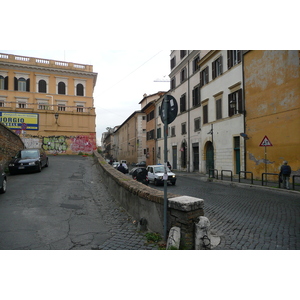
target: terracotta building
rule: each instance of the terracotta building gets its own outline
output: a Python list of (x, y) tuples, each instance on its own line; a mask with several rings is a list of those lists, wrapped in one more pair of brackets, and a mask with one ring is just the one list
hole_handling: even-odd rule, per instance
[(26, 147), (42, 147), (49, 153), (60, 153), (73, 154), (81, 152), (90, 153), (96, 149), (96, 135), (95, 122), (96, 116), (95, 112), (93, 94), (98, 74), (93, 72), (93, 66), (46, 59), (4, 54), (0, 54), (0, 121), (21, 137)]

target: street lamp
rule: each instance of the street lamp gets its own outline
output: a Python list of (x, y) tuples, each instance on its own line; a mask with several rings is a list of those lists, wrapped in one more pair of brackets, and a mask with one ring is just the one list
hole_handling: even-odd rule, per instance
[(59, 114), (57, 113), (55, 113), (56, 125), (59, 117)]

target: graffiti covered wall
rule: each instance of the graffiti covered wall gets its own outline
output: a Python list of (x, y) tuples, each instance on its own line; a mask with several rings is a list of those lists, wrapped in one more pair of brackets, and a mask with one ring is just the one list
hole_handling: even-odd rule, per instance
[(96, 134), (92, 134), (72, 136), (49, 136), (45, 137), (37, 136), (33, 136), (28, 134), (24, 134), (20, 133), (20, 136), (26, 148), (32, 148), (41, 147), (49, 154), (76, 154), (80, 153), (85, 154), (92, 154), (95, 149), (97, 148), (96, 143)]

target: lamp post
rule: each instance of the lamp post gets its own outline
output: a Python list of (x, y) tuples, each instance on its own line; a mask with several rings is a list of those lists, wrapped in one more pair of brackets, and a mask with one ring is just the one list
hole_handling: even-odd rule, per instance
[(59, 114), (57, 113), (55, 113), (55, 116), (56, 124), (59, 124), (57, 123), (59, 116)]

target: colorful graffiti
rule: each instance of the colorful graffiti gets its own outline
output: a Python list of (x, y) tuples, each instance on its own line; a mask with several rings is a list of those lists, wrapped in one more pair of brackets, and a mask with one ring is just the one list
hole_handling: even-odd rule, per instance
[(68, 137), (62, 136), (52, 136), (50, 137), (43, 137), (42, 145), (43, 149), (49, 153), (66, 153), (67, 149), (68, 149), (67, 138)]
[(96, 148), (96, 140), (95, 136), (91, 135), (79, 135), (71, 139), (71, 151), (79, 153), (79, 152), (86, 153), (92, 153)]

